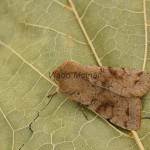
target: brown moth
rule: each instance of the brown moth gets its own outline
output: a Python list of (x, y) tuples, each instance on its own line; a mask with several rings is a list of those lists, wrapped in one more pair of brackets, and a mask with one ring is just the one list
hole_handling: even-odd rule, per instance
[(55, 70), (51, 73), (58, 83), (59, 91), (67, 95), (71, 99), (77, 103), (79, 103), (87, 107), (98, 115), (105, 118), (112, 123), (122, 128), (130, 130), (138, 130), (141, 125), (141, 106), (140, 97), (144, 95), (149, 90), (150, 86), (150, 73), (139, 71), (134, 71), (136, 70), (131, 71), (121, 68), (101, 67), (85, 65), (82, 65), (78, 63), (70, 61), (71, 62), (66, 62), (60, 66)]

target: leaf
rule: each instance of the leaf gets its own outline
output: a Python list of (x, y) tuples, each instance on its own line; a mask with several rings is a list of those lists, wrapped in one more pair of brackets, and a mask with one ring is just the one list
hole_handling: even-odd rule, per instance
[[(150, 8), (149, 10), (150, 1), (142, 0), (135, 0), (131, 2), (130, 0), (87, 0), (85, 1), (73, 0), (74, 11), (68, 0), (25, 0), (1, 0), (0, 11), (0, 134), (0, 150), (20, 149), (25, 150), (31, 149), (48, 150), (54, 149), (57, 150), (70, 150), (74, 149), (79, 150), (92, 150), (105, 149), (109, 150), (124, 149), (128, 150), (131, 149), (138, 150), (135, 139), (130, 137), (127, 133), (109, 124), (100, 118), (95, 116), (92, 112), (87, 110), (89, 121), (85, 120), (79, 108), (75, 104), (60, 93), (55, 95), (50, 101), (47, 97), (48, 94), (54, 92), (56, 88), (56, 83), (49, 76), (49, 72), (67, 60), (73, 60), (85, 64), (101, 64), (107, 66), (116, 66), (136, 69), (150, 71), (150, 21)], [(145, 148), (149, 149), (150, 127), (150, 119), (142, 119), (142, 128), (137, 132)], [(150, 93), (142, 98), (143, 110), (142, 117), (146, 118), (150, 117)], [(75, 11), (79, 17), (75, 16)]]

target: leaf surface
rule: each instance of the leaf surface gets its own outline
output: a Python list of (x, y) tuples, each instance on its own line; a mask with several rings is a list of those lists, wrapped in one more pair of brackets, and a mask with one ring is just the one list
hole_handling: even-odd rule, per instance
[[(46, 95), (54, 92), (56, 88), (56, 83), (48, 76), (50, 72), (65, 61), (72, 60), (85, 64), (97, 65), (97, 62), (89, 44), (69, 3), (67, 0), (1, 0), (0, 11), (0, 123), (0, 150), (18, 150), (19, 148), (23, 150), (35, 149), (44, 150), (74, 150), (96, 150), (103, 149), (110, 150), (123, 149), (127, 150), (131, 149), (135, 150), (139, 149), (134, 139), (129, 137), (128, 133), (112, 126), (100, 118), (95, 116), (92, 112), (87, 110), (89, 121), (85, 120), (78, 106), (68, 99), (63, 95), (59, 93), (54, 96), (50, 102)], [(73, 0), (73, 4), (87, 34), (95, 50), (96, 54), (103, 66), (114, 66), (130, 68), (141, 70), (150, 71), (150, 0), (135, 0), (131, 2), (130, 0), (88, 0), (84, 1), (77, 0)], [(148, 150), (149, 146), (150, 130), (150, 119), (142, 119), (142, 126), (138, 133), (146, 150)], [(150, 94), (146, 94), (142, 99), (143, 110), (142, 111), (142, 117), (150, 117)]]

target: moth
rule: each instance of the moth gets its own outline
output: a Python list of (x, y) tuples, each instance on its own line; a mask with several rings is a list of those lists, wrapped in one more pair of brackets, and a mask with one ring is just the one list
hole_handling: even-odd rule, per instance
[(145, 72), (141, 71), (131, 70), (127, 70), (123, 68), (101, 67), (96, 66), (84, 65), (71, 61), (61, 64), (56, 70), (54, 70), (52, 74), (55, 79), (58, 83), (59, 91), (65, 94), (69, 98), (75, 102), (83, 105), (87, 107), (92, 111), (98, 115), (106, 119), (110, 122), (122, 128), (130, 130), (138, 130), (141, 125), (141, 108), (142, 110), (140, 99), (143, 95), (147, 93), (150, 87), (150, 73)]

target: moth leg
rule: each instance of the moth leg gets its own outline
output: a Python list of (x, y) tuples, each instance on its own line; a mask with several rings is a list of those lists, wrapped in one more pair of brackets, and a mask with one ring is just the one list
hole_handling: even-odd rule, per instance
[(86, 120), (88, 120), (87, 114), (85, 110), (83, 105), (80, 103), (76, 103), (79, 105), (80, 109), (82, 112)]
[(150, 119), (150, 117), (144, 117), (141, 119)]
[(57, 87), (54, 93), (51, 93), (47, 95), (47, 99), (48, 98), (52, 97), (57, 94), (59, 90), (58, 91), (58, 87)]
[(51, 93), (47, 95), (47, 98), (53, 97), (56, 93), (57, 95), (57, 91), (53, 92), (55, 93)]

